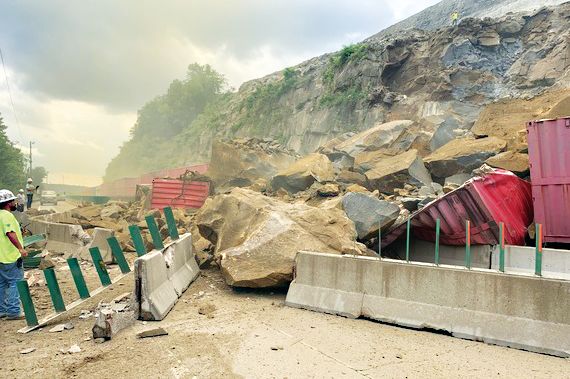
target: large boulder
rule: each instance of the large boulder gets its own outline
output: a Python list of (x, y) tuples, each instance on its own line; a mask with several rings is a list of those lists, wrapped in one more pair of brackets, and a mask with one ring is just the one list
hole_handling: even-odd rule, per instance
[(377, 235), (380, 228), (384, 231), (395, 222), (400, 213), (400, 209), (396, 204), (381, 200), (363, 193), (354, 192), (350, 192), (343, 196), (342, 202), (343, 208), (347, 215), (354, 223), (356, 227), (358, 238), (362, 240), (371, 238)]
[(371, 169), (365, 172), (367, 180), (367, 187), (371, 190), (377, 189), (382, 192), (387, 193), (393, 193), (394, 188), (403, 188), (405, 184), (411, 184), (416, 186), (420, 186), (432, 183), (431, 177), (424, 164), (422, 159), (418, 155), (416, 150), (413, 149), (409, 151), (395, 156), (389, 157), (375, 161)]
[[(412, 126), (415, 122), (408, 120), (398, 120), (381, 124), (357, 134), (343, 141), (335, 146), (334, 150), (345, 152), (349, 155), (354, 157), (359, 153), (365, 151), (369, 151), (392, 148), (399, 140), (406, 130)], [(408, 148), (412, 141), (410, 143), (400, 147), (404, 150)]]
[(283, 147), (276, 142), (270, 139), (264, 139), (249, 138), (245, 139), (213, 141), (211, 158), (207, 174), (214, 180), (216, 184), (221, 184), (233, 179), (234, 186), (244, 186), (249, 185), (260, 178), (269, 180), (278, 172), (293, 164), (298, 157), (295, 153)]
[(356, 172), (348, 170), (342, 170), (338, 175), (336, 178), (336, 182), (346, 184), (357, 184), (361, 186), (366, 186), (367, 179), (366, 178), (363, 174)]
[(124, 210), (124, 208), (122, 207), (117, 203), (114, 203), (114, 202), (107, 205), (102, 209), (101, 208), (100, 216), (103, 218), (108, 218), (117, 219), (120, 217)]
[(460, 173), (467, 173), (479, 167), (490, 157), (497, 154), (505, 149), (506, 145), (505, 141), (496, 137), (489, 137), (478, 139), (470, 139), (466, 138), (453, 140), (443, 146), (425, 158), (423, 158), (429, 170), (434, 177), (442, 181), (445, 178)]
[(208, 199), (196, 216), (196, 223), (201, 235), (208, 239), (215, 247), (214, 255), (220, 262), (224, 278), (229, 285), (240, 287), (277, 287), (287, 285), (292, 279), (294, 260), (298, 250), (311, 250), (325, 253), (348, 254), (365, 254), (366, 248), (355, 241), (357, 234), (353, 223), (339, 208), (323, 209), (309, 206), (302, 203), (286, 203), (243, 188), (234, 188), (231, 192)]
[(288, 193), (294, 193), (308, 189), (314, 182), (325, 182), (334, 180), (334, 169), (331, 161), (325, 155), (318, 153), (313, 153), (304, 157), (278, 173), (271, 181), (271, 187), (276, 191), (281, 188), (285, 189)]
[(527, 175), (529, 172), (529, 158), (527, 154), (520, 153), (512, 151), (505, 151), (507, 152), (500, 153), (486, 160), (487, 164), (493, 167), (508, 170), (518, 175)]
[(364, 173), (372, 168), (382, 161), (393, 156), (387, 154), (382, 150), (377, 150), (373, 151), (365, 151), (357, 154), (354, 161), (354, 168), (356, 172)]

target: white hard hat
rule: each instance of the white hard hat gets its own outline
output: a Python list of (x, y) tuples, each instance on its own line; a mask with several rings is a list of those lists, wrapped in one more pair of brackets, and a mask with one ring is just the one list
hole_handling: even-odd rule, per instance
[(23, 189), (19, 189), (19, 193), (23, 193), (25, 191)]
[(5, 203), (9, 201), (17, 199), (11, 191), (5, 189), (1, 189), (3, 190), (0, 190), (0, 203)]
[(33, 182), (33, 179), (32, 178), (28, 178), (27, 181), (28, 182)]

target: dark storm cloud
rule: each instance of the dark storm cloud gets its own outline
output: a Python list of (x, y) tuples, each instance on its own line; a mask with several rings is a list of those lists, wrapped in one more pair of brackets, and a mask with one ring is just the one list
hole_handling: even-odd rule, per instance
[[(194, 61), (204, 62), (204, 55), (223, 50), (225, 57), (240, 62), (254, 59), (262, 47), (268, 47), (276, 58), (306, 57), (325, 52), (332, 46), (338, 47), (338, 41), (344, 41), (349, 34), (367, 36), (380, 30), (393, 20), (393, 14), (383, 1), (342, 2), (338, 1), (275, 1), (259, 0), (237, 1), (106, 1), (4, 1), (0, 15), (0, 45), (6, 53), (9, 67), (23, 77), (22, 89), (41, 97), (74, 100), (101, 104), (116, 111), (135, 110), (146, 101), (163, 91), (171, 80), (184, 74), (185, 66)], [(224, 63), (209, 62), (223, 73)], [(253, 73), (247, 78), (229, 78), (235, 80), (250, 79), (257, 75)]]

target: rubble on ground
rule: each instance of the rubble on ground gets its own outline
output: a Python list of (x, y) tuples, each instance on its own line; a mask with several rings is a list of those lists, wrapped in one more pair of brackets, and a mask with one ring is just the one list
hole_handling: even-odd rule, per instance
[[(113, 263), (113, 256), (106, 242), (107, 237), (115, 236), (124, 252), (135, 252), (129, 230), (129, 225), (136, 224), (141, 228), (141, 233), (147, 250), (151, 250), (153, 245), (144, 217), (149, 214), (153, 215), (157, 221), (162, 236), (165, 240), (169, 234), (166, 222), (161, 212), (144, 208), (147, 199), (143, 197), (137, 202), (111, 201), (105, 204), (97, 205), (91, 204), (81, 205), (67, 212), (45, 215), (31, 218), (33, 220), (44, 221), (72, 225), (74, 238), (71, 242), (75, 244), (77, 248), (70, 249), (68, 245), (61, 249), (56, 244), (56, 248), (47, 249), (53, 254), (62, 254), (66, 258), (73, 256), (83, 260), (91, 261), (89, 248), (96, 246), (100, 248), (103, 260), (107, 263)], [(193, 210), (173, 209), (179, 232), (183, 233), (190, 230)]]
[(125, 293), (115, 298), (111, 303), (100, 303), (95, 312), (95, 323), (92, 329), (93, 338), (95, 339), (102, 338), (106, 340), (109, 340), (121, 330), (135, 323), (135, 312), (131, 300), (131, 293)]

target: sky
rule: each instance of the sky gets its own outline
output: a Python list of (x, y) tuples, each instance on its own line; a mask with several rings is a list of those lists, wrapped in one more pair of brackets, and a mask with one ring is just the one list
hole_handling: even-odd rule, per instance
[(44, 166), (49, 173), (48, 182), (94, 186), (100, 184), (106, 166), (129, 136), (129, 131), (136, 121), (137, 112), (147, 101), (165, 92), (172, 80), (184, 77), (187, 66), (191, 63), (209, 64), (225, 76), (230, 86), (236, 88), (245, 81), (263, 76), (319, 55), (337, 50), (348, 44), (357, 42), (439, 1), (435, 0), (286, 0), (171, 0), (167, 1), (131, 0), (66, 1), (50, 0), (0, 0), (0, 47), (3, 55), (8, 83), (0, 70), (0, 112), (8, 129), (8, 136), (28, 154), (30, 141), (34, 141), (32, 152), (34, 166)]

